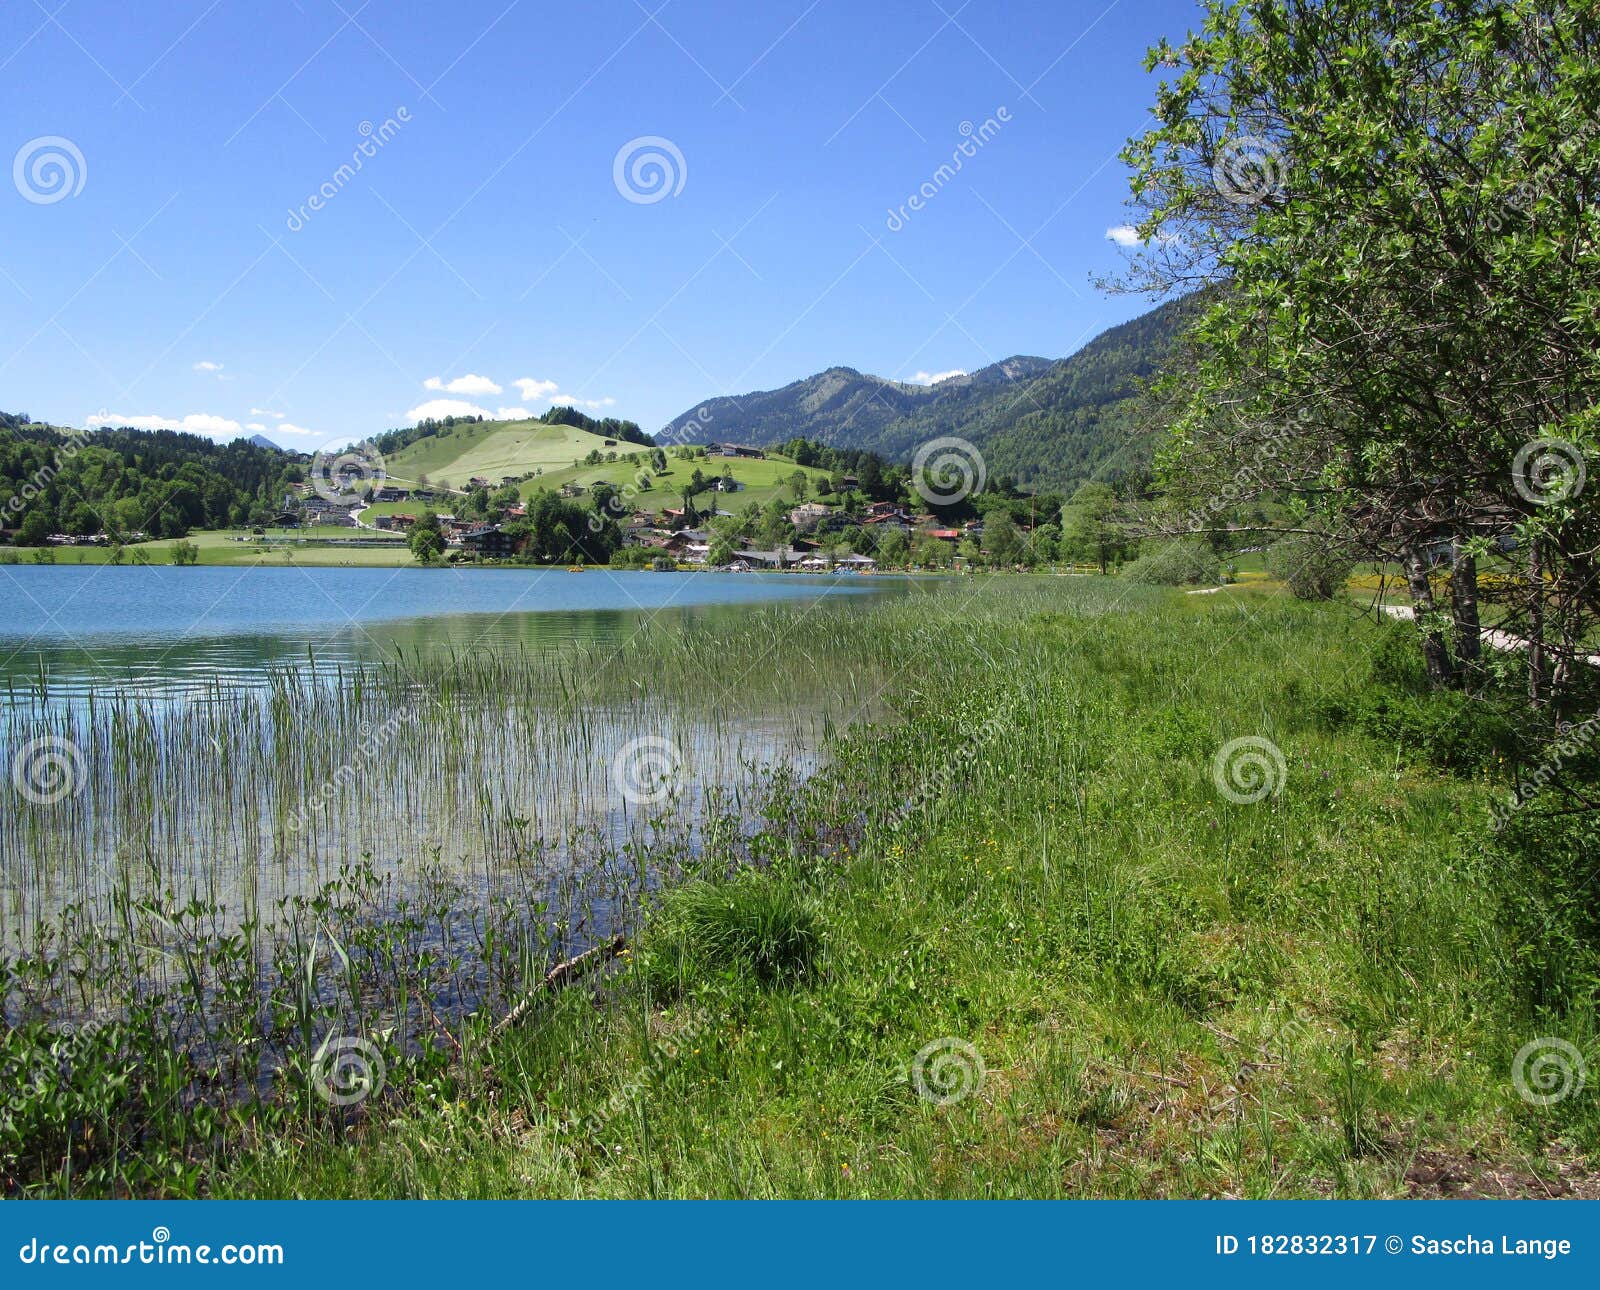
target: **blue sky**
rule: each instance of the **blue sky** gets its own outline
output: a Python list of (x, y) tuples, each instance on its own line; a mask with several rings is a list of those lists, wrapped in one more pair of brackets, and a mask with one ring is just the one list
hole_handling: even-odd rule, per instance
[(837, 363), (908, 381), (978, 367), (1019, 352), (1057, 358), (1148, 304), (1097, 293), (1089, 280), (1121, 259), (1106, 231), (1125, 222), (1126, 176), (1114, 153), (1146, 121), (1155, 83), (1140, 67), (1146, 45), (1197, 20), (1188, 0), (866, 0), (596, 0), (558, 5), (527, 0), (8, 0), (0, 10), (0, 154), (13, 159), (11, 185), (0, 184), (0, 408), (61, 424), (180, 424), (225, 438), (258, 427), (287, 446), (310, 448), (411, 422), (420, 411), (544, 409), (554, 397), (656, 428), (703, 397), (781, 385)]

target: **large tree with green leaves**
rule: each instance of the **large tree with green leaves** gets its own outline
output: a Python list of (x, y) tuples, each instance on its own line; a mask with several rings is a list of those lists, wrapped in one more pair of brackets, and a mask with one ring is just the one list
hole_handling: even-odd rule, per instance
[[(1168, 475), (1186, 478), (1192, 497), (1272, 492), (1290, 505), (1290, 526), (1339, 532), (1370, 553), (1404, 562), (1431, 674), (1444, 684), (1477, 652), (1475, 558), (1514, 533), (1522, 571), (1506, 600), (1509, 618), (1533, 639), (1532, 697), (1548, 697), (1547, 657), (1571, 654), (1585, 614), (1600, 610), (1600, 513), (1580, 501), (1584, 474), (1600, 459), (1596, 406), (1600, 385), (1600, 7), (1550, 0), (1212, 0), (1203, 31), (1153, 49), (1149, 65), (1173, 72), (1157, 94), (1157, 125), (1127, 148), (1143, 246), (1128, 283), (1160, 291), (1212, 282), (1220, 287), (1182, 368)], [(1436, 607), (1426, 563), (1441, 548), (1453, 555), (1453, 604)]]

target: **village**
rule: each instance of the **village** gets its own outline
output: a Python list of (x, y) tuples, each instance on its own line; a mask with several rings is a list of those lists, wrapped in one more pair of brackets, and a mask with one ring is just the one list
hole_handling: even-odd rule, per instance
[[(858, 491), (859, 480), (844, 474), (832, 501), (798, 500), (781, 510), (781, 539), (763, 546), (718, 536), (742, 516), (726, 508), (727, 500), (748, 488), (728, 470), (704, 484), (713, 501), (696, 507), (691, 496), (657, 510), (626, 504), (643, 494), (602, 481), (563, 483), (553, 494), (616, 522), (622, 548), (613, 562), (658, 569), (703, 569), (727, 572), (775, 571), (872, 573), (883, 563), (906, 566), (914, 538), (922, 540), (923, 564), (960, 565), (956, 549), (962, 541), (981, 542), (984, 524), (977, 519), (954, 527), (931, 512), (919, 513), (901, 502), (865, 499)], [(489, 478), (474, 474), (459, 488), (443, 484), (407, 484), (388, 478), (339, 480), (331, 498), (308, 482), (287, 496), (271, 527), (284, 530), (322, 530), (321, 542), (340, 544), (326, 529), (348, 528), (350, 543), (376, 541), (378, 533), (403, 539), (430, 518), (438, 528), (448, 562), (515, 560), (527, 556), (528, 536), (521, 529), (532, 501), (521, 492), (534, 473)], [(768, 459), (765, 449), (737, 444), (709, 444), (704, 457), (726, 462)], [(880, 549), (892, 551), (894, 560), (881, 559)], [(928, 559), (930, 545), (937, 544), (938, 554)]]

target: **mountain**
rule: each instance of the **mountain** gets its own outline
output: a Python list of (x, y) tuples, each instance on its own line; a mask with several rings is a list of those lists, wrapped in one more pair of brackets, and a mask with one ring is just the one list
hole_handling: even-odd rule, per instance
[(710, 439), (772, 446), (798, 436), (840, 447), (870, 450), (892, 460), (909, 460), (920, 444), (941, 436), (963, 437), (981, 448), (990, 476), (1009, 475), (1022, 483), (1064, 486), (1087, 479), (1118, 477), (1148, 466), (1151, 447), (1135, 428), (1135, 399), (1143, 382), (1160, 370), (1177, 336), (1199, 315), (1200, 297), (1188, 295), (1100, 334), (1072, 356), (1054, 361), (1022, 355), (931, 386), (910, 385), (839, 366), (776, 390), (708, 399), (671, 421), (657, 437), (662, 441), (702, 442)]
[(250, 435), (247, 442), (257, 447), (281, 452), (285, 451), (282, 447), (260, 433)]

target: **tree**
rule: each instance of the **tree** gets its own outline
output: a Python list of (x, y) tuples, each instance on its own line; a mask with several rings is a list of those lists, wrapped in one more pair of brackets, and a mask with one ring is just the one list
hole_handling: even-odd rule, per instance
[(1016, 523), (1008, 511), (997, 511), (984, 523), (983, 546), (991, 561), (997, 565), (1008, 566), (1017, 563), (1022, 551), (1022, 540)]
[(16, 541), (19, 546), (38, 547), (45, 544), (52, 532), (52, 526), (47, 516), (41, 510), (30, 510), (24, 517), (18, 528)]
[(195, 544), (185, 540), (179, 540), (171, 547), (171, 559), (174, 566), (192, 566), (198, 563), (199, 549)]
[(409, 547), (415, 559), (425, 565), (434, 563), (441, 558), (445, 550), (445, 543), (436, 515), (430, 512), (423, 515), (413, 527), (408, 540)]
[(1116, 522), (1117, 498), (1108, 484), (1092, 482), (1081, 486), (1062, 510), (1061, 548), (1068, 559), (1088, 561), (1098, 566), (1102, 574), (1106, 574), (1112, 562), (1120, 560), (1126, 551), (1128, 541), (1126, 531)]
[(1269, 573), (1286, 584), (1293, 595), (1302, 600), (1329, 600), (1343, 590), (1353, 569), (1353, 562), (1324, 534), (1296, 534), (1282, 539), (1272, 545), (1267, 552), (1266, 566)]
[[(1519, 570), (1503, 583), (1508, 614), (1530, 638), (1530, 699), (1548, 700), (1546, 606), (1560, 606), (1560, 654), (1571, 659), (1588, 618), (1600, 611), (1600, 508), (1572, 504), (1590, 465), (1600, 461), (1600, 249), (1595, 213), (1600, 194), (1600, 9), (1559, 0), (1210, 0), (1205, 28), (1178, 48), (1162, 41), (1147, 61), (1176, 73), (1158, 90), (1155, 127), (1127, 148), (1143, 244), (1128, 285), (1159, 290), (1216, 284), (1174, 389), (1178, 400), (1166, 478), (1186, 477), (1193, 493), (1284, 499), (1299, 530), (1328, 532), (1404, 566), (1432, 683), (1458, 681), (1449, 636), (1477, 648), (1475, 557), (1515, 532)], [(1453, 583), (1462, 590), (1447, 611), (1434, 603), (1425, 550), (1454, 552)]]

